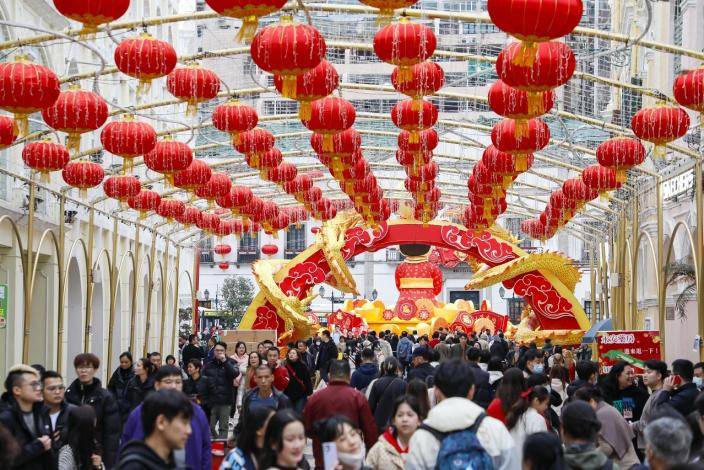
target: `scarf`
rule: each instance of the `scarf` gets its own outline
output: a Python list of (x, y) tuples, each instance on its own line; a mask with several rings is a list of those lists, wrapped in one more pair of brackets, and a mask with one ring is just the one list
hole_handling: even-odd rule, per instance
[(406, 454), (410, 450), (407, 448), (404, 449), (400, 444), (394, 435), (394, 431), (392, 427), (389, 427), (383, 435), (384, 439), (401, 454)]
[(596, 413), (598, 418), (601, 423), (601, 429), (599, 435), (613, 448), (620, 460), (630, 450), (631, 442), (634, 436), (631, 428), (628, 423), (615, 408), (605, 402), (600, 402), (597, 406)]

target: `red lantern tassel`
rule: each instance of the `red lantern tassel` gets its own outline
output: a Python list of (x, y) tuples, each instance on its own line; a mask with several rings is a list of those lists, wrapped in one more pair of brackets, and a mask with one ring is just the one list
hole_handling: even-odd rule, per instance
[(81, 199), (86, 200), (88, 195), (88, 191), (87, 188), (80, 188), (79, 191), (79, 196)]
[(413, 79), (413, 75), (410, 67), (401, 65), (400, 67), (399, 65), (398, 82), (402, 84), (409, 82)]
[(514, 119), (515, 124), (514, 131), (514, 135), (516, 139), (521, 139), (527, 137), (529, 134), (529, 128), (528, 121), (524, 119)]
[(169, 173), (164, 175), (164, 181), (165, 189), (169, 189), (173, 188), (174, 184), (174, 175), (171, 173)]
[(421, 142), (420, 141), (420, 134), (416, 131), (410, 131), (409, 134), (409, 143), (413, 144)]
[(140, 79), (136, 91), (137, 96), (143, 96), (150, 92), (150, 88), (151, 90), (152, 79), (148, 78), (144, 79)]
[(394, 10), (389, 8), (381, 8), (375, 21), (376, 25), (385, 25), (390, 24), (393, 19)]
[(302, 101), (300, 102), (299, 111), (299, 119), (302, 121), (308, 121), (311, 119), (312, 115), (312, 109), (311, 102), (309, 101)]
[(333, 134), (330, 134), (327, 133), (323, 134), (323, 139), (322, 146), (323, 152), (332, 152), (334, 151), (334, 147)]
[(122, 173), (124, 175), (131, 174), (133, 170), (134, 166), (134, 162), (132, 158), (123, 158)]
[(533, 116), (541, 115), (545, 113), (544, 100), (544, 92), (528, 92), (527, 97), (528, 113)]
[(80, 152), (80, 143), (81, 137), (79, 133), (69, 133), (66, 143), (66, 146), (70, 153), (73, 154)]
[(297, 85), (297, 75), (284, 75), (283, 78), (282, 90), (281, 95), (287, 98), (295, 99), (297, 95), (296, 91)]
[(242, 25), (239, 30), (236, 36), (235, 41), (237, 43), (250, 43), (254, 37), (255, 34), (258, 28), (259, 18), (254, 15), (245, 17), (242, 21)]
[(20, 114), (16, 113), (14, 116), (18, 131), (18, 137), (20, 138), (25, 137), (28, 133), (29, 128), (28, 115), (26, 114)]
[(517, 172), (521, 173), (526, 171), (527, 169), (527, 158), (526, 154), (516, 154), (515, 156), (515, 160), (514, 165), (516, 172)]
[(233, 145), (236, 146), (241, 144), (241, 138), (240, 133), (234, 133), (232, 134), (233, 138)]
[(504, 174), (506, 175), (503, 175), (502, 180), (503, 188), (507, 188), (510, 186), (513, 181), (513, 179), (512, 175), (508, 174)]
[(483, 208), (483, 217), (487, 220), (491, 219), (492, 211), (492, 204), (487, 201), (485, 201)]
[(421, 111), (423, 106), (423, 102), (422, 97), (414, 97), (412, 100), (411, 105), (411, 109), (416, 112)]
[(186, 111), (186, 116), (190, 116), (191, 117), (197, 116), (198, 112), (198, 102), (193, 100), (189, 100), (188, 103)]
[(41, 171), (40, 174), (40, 182), (44, 184), (48, 184), (51, 182), (50, 173), (45, 171)]
[(621, 184), (625, 182), (627, 178), (627, 172), (625, 169), (621, 168), (616, 168), (615, 171), (616, 178), (616, 182)]
[(142, 220), (146, 218), (147, 212), (148, 211), (140, 211), (139, 214), (139, 220)]
[(667, 150), (665, 146), (666, 145), (661, 145), (657, 144), (654, 146), (653, 153), (653, 157), (656, 158), (665, 158), (667, 154)]
[(532, 66), (535, 60), (538, 50), (538, 45), (533, 42), (522, 41), (520, 50), (513, 59), (512, 63), (515, 65), (520, 66), (528, 67)]

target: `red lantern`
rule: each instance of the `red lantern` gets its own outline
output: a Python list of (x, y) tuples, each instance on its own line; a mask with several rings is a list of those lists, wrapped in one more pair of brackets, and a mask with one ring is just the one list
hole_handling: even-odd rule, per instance
[(435, 181), (424, 181), (414, 180), (409, 178), (405, 178), (404, 185), (407, 191), (414, 193), (420, 191), (427, 191), (431, 189), (435, 186)]
[(161, 197), (154, 191), (143, 189), (139, 194), (128, 199), (128, 204), (131, 209), (139, 211), (139, 218), (144, 219), (149, 211), (156, 211), (160, 205)]
[(527, 219), (521, 222), (520, 227), (521, 231), (533, 239), (544, 240), (551, 237), (552, 235), (548, 236), (548, 228), (542, 223), (540, 219)]
[(29, 142), (24, 148), (22, 152), (22, 158), (26, 166), (41, 173), (41, 181), (47, 183), (50, 181), (49, 173), (63, 169), (70, 160), (70, 156), (68, 150), (62, 145), (46, 141)]
[(267, 172), (267, 179), (275, 183), (279, 184), (283, 184), (287, 182), (291, 182), (297, 175), (297, 170), (296, 166), (291, 163), (287, 162), (283, 162), (276, 167), (270, 168)]
[(377, 19), (377, 23), (385, 23), (393, 18), (394, 14), (394, 10), (404, 8), (410, 7), (417, 3), (418, 0), (359, 0), (361, 3), (371, 7), (379, 9), (379, 16)]
[(234, 229), (233, 220), (224, 220), (220, 219), (220, 223), (212, 227), (212, 233), (220, 239), (228, 236), (232, 234)]
[(285, 5), (287, 0), (206, 0), (207, 4), (220, 15), (235, 18), (242, 20), (242, 25), (235, 39), (239, 42), (247, 42), (251, 41), (255, 34), (258, 27), (259, 18), (278, 11)]
[(397, 143), (399, 149), (409, 152), (431, 152), (439, 145), (439, 138), (437, 133), (434, 129), (430, 128), (417, 133), (418, 138), (418, 142), (410, 142), (411, 138), (411, 133), (407, 131), (401, 131), (398, 136)]
[(625, 182), (627, 175), (626, 173), (629, 168), (639, 165), (644, 161), (646, 155), (646, 151), (642, 144), (637, 139), (621, 137), (609, 139), (598, 146), (596, 152), (596, 158), (600, 165), (615, 170), (616, 180), (619, 184)]
[(404, 81), (400, 81), (401, 69), (397, 66), (393, 71), (391, 77), (392, 84), (397, 91), (410, 97), (413, 99), (418, 100), (425, 96), (433, 95), (443, 87), (445, 80), (443, 69), (437, 63), (430, 61), (425, 61), (409, 67), (408, 72), (410, 78)]
[(197, 224), (201, 217), (201, 211), (194, 207), (185, 207), (184, 212), (179, 216), (175, 217), (176, 220), (187, 228), (191, 226)]
[(555, 88), (563, 85), (570, 79), (574, 72), (576, 64), (574, 54), (569, 46), (561, 42), (547, 42), (538, 44), (535, 61), (528, 65), (517, 64), (516, 60), (523, 52), (521, 44), (511, 43), (502, 50), (497, 57), (496, 70), (499, 78), (509, 86), (529, 93), (529, 99), (538, 102), (532, 106), (539, 105), (541, 97), (537, 93)]
[(202, 212), (199, 219), (196, 223), (197, 227), (209, 234), (217, 230), (221, 223), (221, 219), (217, 214), (205, 212)]
[(193, 153), (190, 147), (185, 143), (167, 138), (158, 142), (153, 150), (144, 155), (144, 164), (151, 170), (164, 175), (169, 184), (173, 185), (173, 179), (176, 172), (184, 170), (189, 167), (193, 159)]
[(28, 129), (28, 115), (37, 112), (54, 104), (60, 95), (59, 80), (55, 73), (47, 67), (28, 61), (26, 56), (20, 55), (12, 62), (0, 63), (0, 108), (13, 114), (18, 124), (19, 136), (26, 136)]
[[(332, 93), (339, 85), (339, 76), (334, 66), (323, 58), (317, 66), (301, 75), (297, 75), (295, 88), (289, 98), (295, 99), (300, 102), (299, 117), (303, 122), (311, 118), (311, 102), (324, 98)], [(277, 90), (283, 95), (284, 87), (284, 80), (282, 76), (274, 75), (274, 84)]]
[(3, 149), (11, 145), (17, 138), (19, 133), (19, 129), (17, 123), (11, 118), (7, 116), (0, 116), (0, 149)]
[[(506, 188), (515, 178), (521, 172), (516, 169), (517, 156), (498, 150), (494, 145), (490, 145), (484, 150), (482, 157), (482, 162), (490, 171), (499, 175), (503, 178), (503, 187)], [(526, 171), (531, 167), (535, 157), (531, 153), (526, 156)]]
[(262, 154), (272, 149), (275, 143), (275, 139), (272, 133), (264, 129), (256, 128), (249, 131), (239, 134), (239, 138), (233, 140), (233, 147), (239, 152), (246, 155), (253, 154)]
[(582, 179), (587, 186), (593, 190), (598, 191), (603, 196), (607, 192), (615, 189), (620, 186), (616, 180), (616, 174), (614, 170), (600, 165), (593, 165), (586, 168), (582, 171)]
[(308, 203), (314, 203), (318, 201), (322, 198), (322, 191), (318, 186), (314, 186), (302, 195), (303, 200)]
[(437, 44), (437, 40), (432, 29), (419, 23), (411, 22), (403, 16), (399, 21), (383, 27), (375, 34), (373, 44), (376, 55), (383, 61), (399, 67), (398, 81), (402, 83), (413, 79), (410, 70), (411, 66), (422, 62), (430, 58), (433, 54)]
[(226, 244), (219, 244), (214, 247), (214, 252), (219, 255), (223, 256), (228, 254), (231, 253), (232, 249), (230, 245)]
[(218, 265), (221, 270), (225, 270), (229, 269), (229, 263), (227, 262), (220, 262)]
[(211, 205), (218, 198), (227, 196), (230, 192), (232, 187), (232, 183), (228, 175), (224, 173), (212, 173), (212, 174), (208, 181), (203, 185), (195, 189), (196, 196), (206, 199)]
[(425, 164), (426, 164), (432, 160), (433, 154), (430, 152), (409, 152), (400, 150), (396, 152), (396, 159), (399, 164), (405, 167), (409, 167), (407, 171), (415, 170)]
[(322, 146), (323, 152), (331, 152), (334, 150), (333, 139), (333, 135), (344, 131), (352, 127), (356, 118), (356, 114), (354, 106), (348, 101), (342, 98), (332, 97), (328, 97), (313, 102), (311, 105), (311, 116), (309, 120), (303, 122), (304, 126), (312, 131), (323, 135)]
[(272, 256), (278, 253), (278, 248), (276, 245), (272, 244), (266, 244), (261, 247), (261, 249), (262, 253), (267, 256)]
[(632, 130), (637, 137), (655, 144), (654, 157), (664, 157), (666, 153), (665, 145), (685, 135), (689, 129), (690, 121), (688, 114), (683, 109), (673, 106), (663, 106), (665, 105), (651, 108), (644, 108), (637, 112), (633, 117), (631, 123)]
[(103, 185), (103, 189), (106, 195), (111, 198), (116, 199), (122, 203), (126, 202), (131, 197), (133, 197), (139, 194), (141, 190), (141, 184), (135, 176), (129, 175), (118, 175), (116, 176), (112, 176), (106, 179)]
[(105, 174), (103, 168), (97, 163), (85, 161), (68, 162), (62, 171), (62, 176), (65, 182), (69, 185), (79, 189), (80, 197), (84, 199), (87, 197), (87, 189), (98, 186), (102, 181)]
[(352, 128), (350, 128), (332, 136), (332, 150), (326, 152), (323, 148), (323, 142), (325, 138), (325, 134), (313, 133), (310, 139), (311, 146), (317, 154), (321, 154), (325, 153), (333, 155), (353, 154), (358, 151), (361, 147), (362, 140), (361, 135), (358, 131)]
[(177, 54), (175, 50), (169, 43), (157, 39), (144, 32), (140, 37), (123, 40), (115, 50), (114, 57), (116, 66), (123, 73), (140, 81), (137, 90), (139, 94), (147, 91), (151, 85), (152, 80), (165, 76), (172, 72), (177, 62)]
[(186, 209), (184, 202), (178, 200), (170, 199), (162, 199), (159, 205), (156, 210), (157, 214), (167, 219), (170, 224), (174, 219), (177, 219), (182, 216)]
[(583, 206), (585, 202), (593, 200), (599, 195), (597, 191), (587, 186), (581, 178), (572, 178), (564, 181), (563, 183), (562, 190), (565, 196), (577, 202), (577, 206)]
[(133, 158), (147, 153), (153, 150), (157, 143), (157, 134), (153, 127), (147, 123), (135, 121), (133, 115), (126, 115), (123, 120), (110, 122), (103, 128), (100, 138), (104, 148), (109, 152), (124, 158), (123, 167), (123, 171), (128, 172), (133, 168)]
[(244, 213), (243, 208), (248, 205), (252, 198), (253, 197), (252, 192), (249, 188), (242, 186), (233, 186), (229, 193), (216, 199), (217, 204), (222, 207), (231, 210), (234, 217), (235, 216), (240, 215)]
[(194, 193), (196, 189), (205, 184), (209, 181), (212, 175), (212, 170), (207, 164), (195, 158), (187, 168), (174, 174), (174, 186), (188, 191)]
[(281, 92), (283, 96), (294, 97), (297, 81), (296, 76), (301, 75), (317, 66), (325, 56), (326, 50), (325, 40), (320, 32), (313, 26), (294, 22), (291, 16), (282, 16), (279, 24), (271, 25), (260, 30), (253, 39), (250, 50), (252, 58), (255, 64), (265, 71), (282, 77), (283, 82)]
[(401, 129), (409, 132), (409, 143), (416, 144), (420, 142), (419, 132), (430, 128), (435, 125), (438, 119), (438, 110), (432, 103), (422, 100), (405, 100), (399, 102), (392, 108), (391, 113), (392, 120), (395, 125)]
[(424, 181), (434, 180), (437, 176), (439, 169), (437, 162), (432, 161), (424, 165), (419, 168), (416, 174), (409, 174), (408, 177), (413, 180), (417, 180)]
[(526, 122), (526, 130), (525, 134), (521, 135), (516, 131), (516, 121), (509, 119), (505, 119), (496, 124), (492, 129), (491, 138), (493, 145), (500, 151), (516, 155), (515, 168), (518, 172), (526, 171), (528, 167), (527, 160), (527, 155), (533, 153), (542, 149), (549, 144), (550, 136), (550, 131), (547, 125), (541, 120), (537, 118), (533, 118)]
[(313, 187), (313, 179), (309, 175), (305, 175), (297, 174), (292, 180), (284, 182), (283, 187), (287, 193), (296, 195), (298, 200), (300, 195)]
[(494, 112), (504, 117), (513, 119), (517, 121), (516, 130), (519, 134), (525, 136), (527, 132), (526, 125), (526, 120), (532, 118), (542, 115), (552, 109), (554, 102), (554, 93), (550, 90), (543, 92), (538, 92), (533, 95), (535, 99), (530, 99), (528, 92), (519, 90), (509, 86), (499, 79), (490, 88), (488, 94), (488, 103)]
[(258, 122), (258, 116), (255, 109), (236, 100), (231, 100), (226, 103), (218, 105), (213, 112), (212, 117), (213, 126), (220, 130), (231, 134), (233, 138), (233, 142), (238, 143), (240, 134), (251, 130), (255, 128)]
[(489, 0), (487, 7), (491, 20), (498, 28), (522, 41), (520, 45), (521, 54), (515, 59), (521, 63), (531, 65), (536, 54), (537, 44), (564, 36), (572, 32), (581, 20), (583, 8), (581, 0)]
[(674, 98), (679, 104), (700, 113), (704, 113), (704, 68), (697, 69), (683, 72), (675, 78), (673, 89)]
[(114, 21), (123, 16), (129, 8), (130, 0), (91, 0), (87, 1), (65, 0), (53, 0), (54, 5), (63, 16), (82, 23), (84, 27), (80, 34), (92, 34), (97, 33), (100, 25)]
[(80, 134), (95, 130), (101, 127), (107, 119), (108, 113), (108, 106), (104, 99), (94, 92), (81, 90), (75, 86), (68, 90), (60, 93), (58, 99), (49, 107), (42, 110), (42, 117), (47, 124), (57, 130), (68, 133), (67, 147), (69, 151), (78, 152), (80, 148)]
[(261, 178), (266, 180), (266, 175), (269, 169), (274, 168), (281, 164), (284, 159), (280, 150), (276, 148), (272, 148), (272, 149), (260, 155), (254, 154), (248, 154), (245, 156), (245, 160), (250, 167), (259, 170)]
[(209, 69), (201, 67), (198, 63), (194, 63), (183, 67), (177, 68), (168, 75), (167, 82), (167, 88), (169, 92), (177, 98), (188, 103), (186, 114), (192, 116), (196, 116), (198, 103), (208, 101), (218, 96), (220, 88), (220, 80), (216, 73)]

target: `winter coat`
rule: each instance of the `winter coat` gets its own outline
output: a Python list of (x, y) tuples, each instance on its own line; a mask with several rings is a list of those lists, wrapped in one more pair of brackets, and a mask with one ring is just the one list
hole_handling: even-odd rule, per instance
[(290, 378), (289, 382), (284, 391), (285, 395), (293, 402), (294, 402), (310, 395), (313, 393), (313, 388), (310, 371), (306, 365), (299, 361), (291, 363), (287, 361), (285, 367)]
[(287, 388), (291, 378), (285, 366), (277, 366), (273, 370), (274, 375), (274, 379), (273, 386), (277, 391), (282, 392)]
[(502, 359), (504, 359), (508, 353), (509, 350), (507, 342), (503, 339), (497, 337), (493, 342), (489, 348), (490, 354), (493, 357), (499, 357)]
[(405, 394), (407, 385), (405, 381), (397, 376), (383, 376), (373, 382), (369, 396), (369, 403), (370, 409), (373, 414), (378, 431), (383, 432), (388, 426), (390, 421), (394, 403), (397, 398)]
[(443, 362), (448, 360), (452, 358), (452, 350), (451, 345), (445, 342), (441, 342), (436, 345), (434, 349), (438, 353), (439, 357), (439, 362)]
[(677, 389), (670, 391), (662, 390), (657, 399), (656, 405), (667, 403), (680, 413), (686, 418), (692, 411), (695, 411), (694, 401), (699, 393), (696, 385), (690, 382), (681, 386)]
[(328, 386), (316, 392), (309, 398), (303, 412), (303, 419), (307, 434), (313, 437), (313, 445), (316, 467), (323, 468), (323, 459), (321, 443), (314, 434), (314, 424), (338, 414), (346, 415), (362, 433), (367, 448), (371, 448), (376, 441), (378, 436), (376, 425), (365, 396), (343, 381), (331, 380)]
[(315, 369), (320, 371), (322, 375), (323, 374), (327, 374), (329, 367), (330, 361), (337, 358), (338, 352), (337, 348), (332, 340), (331, 340), (327, 342), (321, 342), (320, 347), (316, 361)]
[[(52, 437), (56, 431), (60, 429), (60, 438), (58, 442), (54, 441), (53, 444), (55, 450), (58, 451), (61, 447), (67, 443), (68, 429), (68, 419), (70, 411), (76, 405), (69, 404), (64, 400), (60, 406), (60, 411), (55, 424), (51, 430)], [(49, 418), (50, 424), (51, 422), (50, 410), (46, 405), (44, 411)]]
[(204, 357), (204, 353), (202, 348), (198, 346), (195, 346), (191, 344), (187, 344), (183, 349), (182, 355), (182, 359), (184, 370), (188, 362), (192, 359), (197, 359), (202, 362)]
[(612, 463), (603, 452), (596, 448), (594, 444), (573, 444), (571, 445), (565, 445), (564, 454), (565, 467), (569, 470), (608, 470), (615, 468)]
[(390, 343), (385, 339), (379, 339), (378, 343), (381, 353), (382, 354), (384, 359), (388, 358), (393, 356), (393, 351)]
[(135, 440), (125, 446), (119, 462), (115, 470), (156, 470), (173, 469), (177, 468), (173, 460), (173, 454), (170, 462), (166, 462), (144, 442)]
[(637, 438), (637, 444), (639, 449), (645, 449), (646, 444), (644, 434), (645, 427), (652, 420), (654, 415), (656, 414), (658, 397), (662, 391), (662, 389), (652, 392), (645, 404), (641, 416), (640, 420), (633, 423), (633, 430)]
[(430, 387), (432, 386), (432, 381), (435, 373), (435, 369), (430, 363), (426, 362), (412, 368), (408, 372), (407, 377), (408, 383), (412, 380), (416, 379), (421, 381)]
[(117, 403), (123, 424), (129, 415), (130, 411), (134, 408), (131, 404), (128, 394), (129, 384), (130, 380), (135, 376), (134, 371), (130, 368), (126, 370), (118, 367), (113, 373), (108, 383), (107, 388), (113, 395)]
[(468, 362), (471, 368), (474, 376), (474, 381), (475, 391), (473, 401), (483, 408), (487, 407), (494, 397), (494, 393), (491, 387), (489, 373), (482, 370), (475, 362)]
[(220, 405), (234, 404), (236, 390), (233, 384), (234, 379), (239, 375), (239, 370), (234, 361), (228, 358), (224, 361), (211, 360), (202, 370), (202, 375), (208, 378), (210, 388), (207, 402), (209, 406)]
[(452, 344), (451, 348), (450, 357), (459, 359), (462, 361), (467, 361), (467, 352), (471, 346), (467, 343), (463, 349), (461, 343)]
[(411, 361), (412, 355), (413, 342), (406, 336), (401, 338), (398, 343), (397, 348), (397, 356), (399, 361), (407, 363)]
[[(251, 405), (254, 395), (259, 393), (259, 388), (255, 387), (245, 394), (243, 398), (240, 414), (240, 418), (238, 421), (234, 431), (235, 435), (238, 435), (241, 429), (247, 424), (251, 410)], [(291, 402), (287, 396), (282, 393), (278, 392), (274, 389), (272, 389), (273, 395), (276, 399), (276, 410), (291, 408), (292, 406)]]
[(519, 461), (522, 461), (523, 457), (523, 446), (527, 437), (532, 434), (539, 432), (545, 432), (548, 430), (547, 423), (544, 417), (537, 412), (533, 407), (529, 407), (518, 420), (514, 427), (509, 431), (512, 437), (519, 457)]
[(128, 385), (128, 389), (127, 393), (130, 404), (130, 412), (143, 402), (147, 395), (155, 390), (154, 385), (154, 379), (149, 376), (143, 383), (138, 375), (134, 375)]
[[(492, 459), (494, 470), (513, 470), (521, 468), (521, 463), (513, 439), (504, 425), (496, 419), (486, 416), (481, 423), (477, 432), (479, 442)], [(424, 424), (442, 433), (464, 430), (472, 426), (475, 421), (484, 410), (473, 402), (464, 398), (453, 397), (443, 400), (430, 410), (429, 414)], [(409, 443), (409, 453), (406, 459), (405, 469), (410, 470), (434, 470), (440, 446), (440, 441), (428, 431), (419, 428), (413, 435)]]
[(16, 400), (6, 392), (2, 397), (2, 409), (0, 413), (0, 423), (15, 439), (20, 449), (20, 453), (14, 460), (12, 469), (23, 470), (35, 470), (55, 469), (56, 465), (53, 450), (46, 451), (37, 437), (46, 435), (50, 436), (51, 424), (48, 414), (41, 402), (35, 403), (32, 409), (36, 434), (32, 433), (25, 423), (22, 413)]
[(103, 452), (102, 457), (106, 467), (111, 468), (114, 464), (119, 442), (119, 436), (121, 425), (121, 420), (118, 405), (113, 395), (101, 386), (100, 380), (94, 378), (92, 384), (84, 385), (77, 379), (69, 386), (65, 393), (65, 400), (69, 403), (79, 406), (85, 404), (92, 405), (97, 419), (95, 437)]
[(210, 387), (209, 378), (200, 375), (198, 380), (195, 380), (190, 377), (185, 381), (184, 381), (182, 390), (184, 394), (195, 400), (200, 405), (208, 402)]
[(363, 390), (379, 375), (379, 368), (377, 364), (373, 363), (364, 363), (352, 373), (350, 384), (351, 386), (358, 390)]
[[(211, 441), (209, 424), (204, 412), (197, 404), (192, 404), (193, 408), (193, 413), (191, 419), (191, 434), (186, 442), (185, 449), (185, 462), (191, 470), (210, 470), (212, 466), (211, 445)], [(142, 405), (140, 405), (132, 411), (124, 427), (120, 441), (120, 461), (124, 460), (134, 441), (142, 441), (145, 437), (144, 430), (142, 424), (142, 417), (141, 413)], [(134, 467), (137, 468), (151, 468), (149, 467)], [(131, 470), (133, 467), (127, 467)]]
[(303, 353), (299, 353), (299, 359), (308, 369), (311, 374), (315, 371), (315, 356), (309, 350)]
[(365, 465), (375, 470), (403, 470), (408, 449), (402, 449), (396, 438), (393, 435), (392, 430), (387, 430), (379, 439), (369, 451), (365, 461)]
[[(81, 470), (78, 465), (74, 457), (73, 451), (69, 445), (65, 445), (59, 450), (58, 457), (58, 470)], [(101, 470), (104, 470), (105, 468), (104, 464), (101, 464)]]

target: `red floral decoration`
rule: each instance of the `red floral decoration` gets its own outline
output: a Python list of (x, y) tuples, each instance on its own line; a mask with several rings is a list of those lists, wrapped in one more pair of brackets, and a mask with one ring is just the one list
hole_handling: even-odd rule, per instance
[(419, 23), (410, 22), (407, 18), (403, 17), (398, 21), (383, 27), (375, 34), (373, 44), (376, 55), (383, 61), (399, 67), (398, 81), (402, 83), (413, 79), (409, 68), (428, 59), (434, 54), (437, 43), (436, 37), (432, 29)]
[(616, 174), (614, 170), (600, 165), (593, 165), (586, 168), (582, 172), (582, 180), (587, 186), (589, 188), (598, 192), (603, 196), (609, 191), (616, 189), (620, 186), (616, 179)]
[(74, 161), (65, 165), (62, 171), (62, 177), (67, 184), (80, 190), (80, 197), (84, 199), (87, 197), (87, 189), (98, 186), (102, 181), (105, 175), (103, 168), (97, 163), (86, 161)]
[(192, 116), (196, 116), (198, 103), (208, 101), (216, 97), (220, 89), (220, 80), (216, 73), (209, 69), (202, 67), (198, 63), (193, 63), (184, 67), (177, 68), (168, 74), (167, 83), (167, 89), (172, 95), (181, 100), (188, 103), (186, 114)]
[(227, 196), (230, 192), (232, 188), (232, 183), (228, 175), (224, 173), (212, 173), (212, 174), (208, 181), (203, 185), (197, 188), (195, 191), (196, 196), (206, 199), (211, 205), (218, 198)]
[[(299, 117), (303, 122), (311, 118), (311, 102), (324, 98), (332, 93), (339, 85), (339, 76), (334, 66), (323, 58), (317, 66), (303, 74), (296, 76), (296, 83), (295, 88), (289, 97), (295, 99), (300, 102)], [(283, 94), (284, 88), (284, 80), (282, 76), (274, 75), (274, 84), (279, 93)]]
[(248, 42), (252, 40), (258, 28), (259, 18), (271, 14), (280, 10), (285, 5), (287, 0), (206, 0), (207, 4), (220, 15), (235, 18), (242, 20), (242, 25), (235, 39), (239, 42)]
[(0, 116), (0, 149), (4, 149), (14, 143), (17, 138), (19, 133), (19, 129), (17, 123), (11, 118), (7, 116)]
[(193, 225), (196, 225), (200, 219), (202, 214), (200, 210), (194, 207), (186, 206), (184, 212), (179, 216), (175, 217), (176, 220), (187, 228)]
[(538, 92), (533, 95), (536, 99), (530, 99), (529, 93), (509, 86), (500, 79), (490, 87), (488, 94), (488, 103), (494, 112), (504, 117), (513, 119), (517, 121), (516, 130), (520, 136), (525, 136), (527, 132), (526, 125), (528, 119), (540, 116), (548, 112), (554, 106), (554, 94), (551, 89), (543, 92)]
[(342, 98), (332, 97), (328, 97), (313, 102), (311, 105), (311, 116), (309, 120), (303, 121), (305, 127), (314, 132), (323, 135), (322, 149), (325, 153), (334, 151), (333, 136), (352, 127), (356, 118), (356, 114), (354, 106), (348, 101)]
[(29, 61), (26, 56), (20, 55), (12, 62), (0, 63), (0, 108), (13, 114), (18, 124), (19, 136), (26, 136), (28, 129), (28, 115), (37, 112), (54, 104), (60, 93), (58, 76), (49, 68)]
[(226, 244), (217, 244), (219, 245), (215, 245), (214, 250), (215, 253), (219, 255), (224, 256), (232, 252), (232, 248), (230, 245)]
[(80, 134), (96, 130), (104, 124), (108, 116), (108, 106), (104, 99), (94, 92), (81, 90), (76, 87), (73, 87), (67, 91), (61, 92), (57, 100), (49, 107), (42, 110), (42, 117), (47, 124), (57, 130), (68, 133), (67, 148), (73, 152), (78, 152), (80, 148)]
[(411, 78), (401, 81), (402, 69), (397, 66), (392, 73), (391, 78), (392, 84), (397, 91), (410, 97), (417, 100), (425, 96), (433, 95), (443, 87), (445, 80), (444, 70), (437, 63), (430, 61), (425, 61), (409, 67), (408, 72)]
[(325, 56), (326, 50), (325, 40), (320, 32), (313, 26), (294, 22), (291, 16), (282, 16), (279, 24), (271, 25), (264, 28), (257, 32), (252, 42), (250, 50), (252, 58), (255, 64), (265, 71), (276, 75), (280, 75), (283, 81), (281, 92), (283, 96), (293, 98), (296, 90), (297, 77), (316, 67)]
[(46, 141), (29, 142), (24, 148), (22, 152), (22, 158), (26, 166), (41, 173), (41, 178), (42, 182), (48, 183), (50, 179), (49, 173), (63, 169), (70, 160), (70, 155), (67, 149), (62, 145)]
[(159, 205), (156, 210), (157, 214), (167, 219), (168, 222), (170, 223), (175, 219), (181, 216), (184, 212), (186, 208), (185, 203), (181, 201), (173, 199), (162, 199)]
[(619, 138), (613, 138), (601, 143), (596, 150), (596, 158), (599, 164), (614, 170), (616, 177), (616, 182), (620, 184), (626, 181), (627, 176), (626, 171), (632, 167), (640, 165), (644, 160), (647, 152), (639, 140), (631, 138), (621, 137)]
[(141, 184), (135, 176), (129, 175), (118, 175), (107, 178), (103, 184), (103, 189), (106, 195), (111, 198), (116, 199), (121, 203), (125, 203), (130, 198), (139, 194), (141, 190)]
[(186, 170), (193, 160), (193, 153), (190, 147), (186, 143), (174, 140), (167, 136), (164, 140), (158, 142), (153, 150), (144, 155), (144, 164), (153, 171), (163, 174), (170, 185), (173, 185), (174, 174), (179, 171)]
[(210, 179), (212, 175), (212, 170), (207, 164), (195, 158), (187, 168), (174, 174), (174, 186), (188, 191), (194, 193), (196, 189), (206, 184)]
[(231, 100), (226, 103), (218, 105), (214, 110), (212, 116), (213, 126), (222, 131), (231, 134), (235, 143), (239, 142), (239, 138), (240, 134), (251, 130), (255, 128), (258, 122), (258, 116), (256, 110), (252, 107), (242, 103), (237, 100)]
[(110, 122), (103, 128), (100, 138), (105, 150), (123, 158), (123, 172), (129, 172), (133, 167), (133, 159), (138, 156), (143, 155), (153, 150), (157, 143), (157, 134), (153, 127), (147, 123), (136, 121), (132, 115), (126, 115), (122, 120)]
[(409, 143), (416, 144), (420, 142), (420, 137), (419, 132), (426, 130), (434, 126), (438, 119), (438, 111), (435, 105), (427, 101), (409, 100), (399, 101), (392, 109), (391, 114), (392, 120), (395, 125), (401, 129), (409, 132)]
[(149, 211), (157, 211), (157, 210), (161, 202), (161, 198), (159, 194), (154, 191), (142, 189), (139, 194), (128, 199), (128, 204), (131, 209), (139, 211), (139, 218), (144, 219)]
[(684, 72), (675, 78), (673, 86), (673, 94), (675, 99), (680, 105), (701, 113), (704, 113), (704, 68), (700, 68), (693, 70)]
[(66, 0), (53, 0), (54, 5), (62, 15), (83, 24), (82, 34), (93, 34), (97, 32), (100, 25), (114, 21), (123, 16), (129, 8), (130, 0), (90, 0), (86, 1)]
[(122, 73), (139, 80), (138, 94), (145, 92), (149, 89), (152, 80), (165, 76), (172, 72), (177, 62), (177, 54), (175, 50), (169, 43), (157, 39), (146, 33), (144, 33), (138, 37), (123, 40), (115, 50), (114, 56), (115, 64)]
[(631, 126), (634, 133), (637, 137), (655, 144), (654, 157), (664, 157), (666, 153), (665, 145), (684, 136), (688, 131), (690, 123), (690, 119), (686, 111), (678, 107), (662, 105), (650, 108), (643, 108), (634, 115), (631, 122)]
[(547, 125), (541, 120), (537, 118), (533, 118), (526, 122), (526, 132), (519, 134), (516, 130), (516, 121), (509, 119), (505, 119), (496, 124), (493, 128), (491, 134), (491, 139), (494, 146), (501, 151), (516, 155), (515, 167), (518, 172), (526, 171), (528, 167), (527, 161), (528, 161), (527, 155), (533, 153), (542, 149), (549, 144), (550, 136), (550, 131)]

